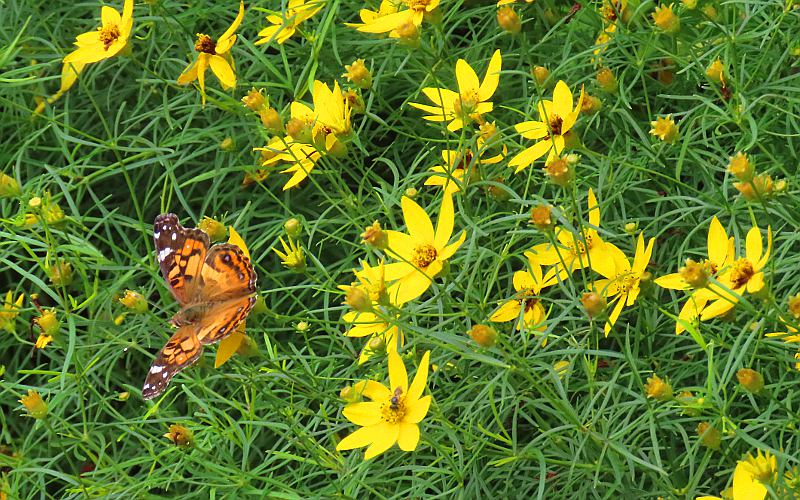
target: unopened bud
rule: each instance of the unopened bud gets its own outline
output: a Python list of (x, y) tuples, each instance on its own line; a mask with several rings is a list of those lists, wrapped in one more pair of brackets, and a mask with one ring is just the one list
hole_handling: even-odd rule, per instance
[(70, 263), (62, 259), (58, 259), (50, 265), (46, 270), (49, 279), (51, 283), (57, 286), (69, 286), (73, 280), (73, 269)]
[(297, 118), (291, 118), (287, 123), (285, 128), (287, 133), (291, 138), (300, 143), (309, 144), (312, 142), (312, 129), (305, 120), (301, 120)]
[(227, 229), (224, 224), (212, 218), (205, 216), (198, 225), (199, 229), (207, 234), (212, 242), (221, 241), (227, 237)]
[(532, 73), (538, 85), (544, 85), (547, 80), (549, 76), (549, 71), (546, 67), (542, 66), (535, 66), (532, 71)]
[(742, 152), (738, 152), (737, 154), (731, 157), (726, 170), (733, 175), (739, 180), (743, 182), (748, 182), (752, 180), (754, 175), (754, 166), (749, 159), (748, 155)]
[(479, 345), (482, 347), (490, 347), (495, 344), (497, 337), (497, 331), (491, 326), (480, 324), (476, 324), (468, 332), (469, 337)]
[(220, 142), (219, 146), (221, 150), (228, 152), (234, 151), (235, 149), (235, 144), (232, 138), (231, 137), (227, 137)]
[(126, 290), (124, 295), (119, 298), (119, 302), (134, 313), (141, 314), (148, 310), (148, 302), (140, 293), (130, 290)]
[(538, 229), (542, 231), (547, 231), (552, 229), (555, 224), (552, 218), (552, 211), (550, 205), (540, 205), (531, 209), (531, 223)]
[(360, 312), (365, 312), (372, 309), (372, 303), (368, 293), (364, 291), (361, 287), (354, 285), (347, 289), (345, 303), (354, 310)]
[(293, 217), (287, 220), (284, 224), (284, 229), (287, 235), (292, 238), (297, 239), (302, 233), (302, 224), (298, 219)]
[(614, 75), (609, 68), (601, 68), (598, 72), (596, 77), (599, 85), (601, 89), (605, 92), (609, 93), (613, 93), (617, 91), (618, 87), (618, 83)]
[(521, 28), (521, 23), (519, 15), (516, 12), (511, 6), (506, 5), (498, 9), (496, 18), (499, 26), (505, 31), (512, 34), (516, 34), (520, 32)]
[(594, 318), (603, 312), (607, 305), (606, 298), (595, 291), (582, 293), (581, 302), (587, 314), (590, 318)]
[(700, 439), (700, 443), (706, 447), (715, 450), (719, 450), (721, 443), (721, 435), (720, 431), (710, 424), (706, 422), (702, 422), (698, 424), (696, 431)]
[(662, 402), (671, 400), (673, 396), (673, 391), (671, 386), (668, 382), (663, 380), (658, 376), (654, 374), (653, 376), (648, 378), (645, 386), (646, 396)]
[(763, 376), (758, 372), (749, 368), (745, 368), (738, 370), (736, 375), (739, 382), (748, 392), (755, 394), (760, 392), (764, 387), (765, 382)]
[(258, 89), (252, 88), (241, 100), (244, 106), (255, 112), (259, 112), (260, 111), (268, 106), (267, 101), (262, 93), (262, 90)]

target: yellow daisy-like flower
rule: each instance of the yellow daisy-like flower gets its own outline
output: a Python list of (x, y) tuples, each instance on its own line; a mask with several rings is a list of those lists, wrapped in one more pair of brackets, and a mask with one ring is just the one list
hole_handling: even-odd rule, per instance
[(77, 36), (75, 44), (78, 48), (63, 58), (63, 63), (60, 88), (55, 94), (38, 105), (35, 112), (40, 113), (44, 108), (46, 104), (52, 104), (71, 88), (74, 84), (86, 65), (114, 57), (127, 47), (133, 24), (133, 0), (125, 0), (122, 13), (111, 7), (105, 5), (101, 9), (101, 27)]
[(569, 133), (575, 124), (580, 113), (585, 95), (582, 87), (577, 104), (573, 109), (573, 96), (569, 88), (562, 80), (556, 84), (553, 94), (553, 100), (543, 100), (538, 103), (538, 110), (540, 121), (529, 121), (520, 123), (515, 126), (516, 131), (524, 138), (538, 141), (532, 146), (525, 149), (510, 160), (509, 167), (516, 167), (515, 173), (519, 173), (541, 157), (547, 155), (546, 164), (562, 153), (565, 147), (565, 135)]
[(398, 3), (394, 0), (382, 0), (377, 11), (373, 11), (368, 9), (359, 9), (359, 16), (362, 22), (360, 23), (345, 23), (345, 26), (355, 28), (357, 29), (372, 23), (377, 19), (384, 16), (398, 12)]
[(555, 233), (556, 244), (550, 242), (536, 245), (526, 255), (543, 265), (555, 265), (559, 272), (559, 279), (564, 279), (574, 271), (589, 267), (598, 272), (603, 269), (608, 267), (609, 257), (606, 251), (606, 244), (597, 232), (600, 225), (601, 214), (599, 205), (591, 187), (588, 192), (588, 224), (583, 223), (584, 228), (580, 234), (561, 227), (556, 228)]
[(610, 258), (606, 257), (607, 265), (601, 265), (594, 269), (606, 278), (593, 282), (593, 289), (609, 299), (608, 304), (615, 303), (604, 327), (604, 332), (607, 337), (623, 308), (634, 304), (640, 292), (640, 282), (652, 254), (655, 238), (651, 238), (645, 248), (644, 234), (640, 233), (632, 264), (628, 258), (621, 250), (611, 243), (606, 243), (606, 249)]
[(677, 126), (672, 118), (672, 114), (665, 117), (659, 117), (654, 121), (651, 122), (651, 127), (650, 134), (658, 138), (664, 142), (670, 144), (674, 143), (678, 139), (679, 133)]
[(268, 43), (274, 40), (282, 44), (296, 33), (302, 23), (312, 17), (322, 9), (325, 4), (325, 0), (314, 0), (310, 1), (302, 0), (289, 0), (286, 11), (279, 15), (269, 15), (266, 19), (271, 25), (259, 31), (258, 36), (262, 37), (254, 43), (260, 45)]
[[(757, 455), (747, 454), (743, 460), (738, 461), (733, 474), (733, 485), (730, 491), (733, 500), (763, 500), (767, 495), (767, 490), (763, 483), (769, 483), (775, 480), (777, 473), (777, 462), (776, 457), (768, 452), (763, 454), (759, 449)], [(695, 500), (722, 500), (722, 498), (713, 496), (701, 496)]]
[(493, 111), (493, 104), (489, 101), (498, 87), (502, 60), (500, 51), (496, 50), (491, 58), (482, 82), (469, 64), (464, 59), (459, 59), (456, 64), (456, 78), (458, 86), (458, 92), (443, 88), (427, 87), (422, 89), (423, 94), (434, 103), (434, 106), (412, 103), (408, 103), (413, 107), (429, 113), (424, 119), (435, 122), (449, 122), (447, 129), (451, 131), (461, 130), (465, 122), (476, 121), (481, 123), (483, 114)]
[(4, 304), (0, 310), (0, 328), (11, 334), (15, 333), (15, 320), (19, 314), (19, 310), (24, 300), (24, 294), (20, 294), (15, 300), (13, 292), (10, 289), (5, 296)]
[(454, 229), (454, 209), (452, 196), (445, 193), (443, 199), (435, 232), (431, 219), (419, 205), (408, 197), (403, 197), (401, 204), (404, 218), (409, 234), (389, 230), (385, 231), (388, 238), (387, 255), (401, 262), (388, 264), (385, 269), (386, 280), (395, 282), (388, 289), (389, 298), (394, 304), (401, 305), (422, 295), (430, 286), (434, 278), (442, 269), (445, 263), (466, 240), (465, 230), (454, 243), (448, 245)]
[(431, 401), (431, 395), (422, 396), (427, 384), (430, 351), (426, 352), (423, 356), (413, 380), (409, 386), (407, 372), (402, 360), (397, 352), (389, 351), (388, 357), (390, 388), (376, 381), (363, 381), (354, 386), (354, 391), (367, 397), (370, 401), (353, 403), (346, 406), (343, 412), (344, 416), (353, 423), (362, 427), (338, 442), (337, 450), (348, 450), (368, 446), (364, 456), (364, 460), (369, 460), (388, 450), (397, 442), (402, 451), (414, 451), (418, 446), (420, 435), (419, 424), (427, 414)]
[(281, 264), (294, 271), (300, 273), (304, 272), (306, 268), (306, 258), (302, 248), (294, 238), (288, 237), (289, 243), (287, 244), (283, 238), (278, 238), (283, 248), (283, 252), (274, 247), (273, 250), (282, 260)]
[[(446, 193), (453, 194), (459, 192), (465, 184), (468, 184), (479, 165), (484, 165), (497, 164), (503, 160), (507, 151), (503, 145), (503, 153), (487, 158), (482, 158), (480, 154), (475, 156), (469, 148), (462, 151), (452, 150), (443, 150), (441, 154), (445, 165), (440, 165), (430, 168), (431, 174), (426, 180), (424, 185), (431, 186), (442, 186)], [(486, 150), (480, 150), (481, 154)], [(465, 178), (465, 172), (469, 173)]]
[[(712, 283), (702, 288), (696, 289), (686, 280), (685, 273), (678, 272), (666, 275), (656, 279), (655, 283), (663, 288), (678, 290), (693, 291), (689, 296), (681, 309), (676, 322), (676, 335), (686, 330), (685, 324), (695, 322), (702, 311), (710, 300), (717, 296), (713, 290), (720, 289)], [(708, 271), (708, 278), (716, 279), (721, 271), (730, 267), (735, 257), (734, 238), (729, 236), (715, 215), (710, 225), (707, 238), (708, 259), (698, 264)]]
[(398, 37), (397, 30), (408, 24), (418, 27), (422, 24), (424, 18), (431, 15), (438, 7), (440, 2), (439, 0), (402, 0), (395, 3), (400, 5), (404, 4), (408, 8), (404, 10), (400, 10), (395, 7), (395, 12), (391, 12), (391, 7), (381, 4), (380, 10), (374, 15), (370, 14), (371, 11), (364, 12), (360, 12), (360, 17), (365, 23), (353, 25), (360, 32), (376, 34), (389, 33), (391, 37)]
[(236, 75), (234, 69), (234, 62), (230, 50), (238, 37), (235, 33), (244, 18), (244, 7), (243, 0), (241, 0), (238, 13), (234, 21), (228, 29), (221, 35), (217, 41), (205, 34), (198, 33), (195, 49), (198, 53), (197, 59), (187, 67), (176, 82), (181, 85), (186, 85), (196, 80), (199, 84), (203, 106), (206, 102), (205, 83), (205, 73), (209, 67), (220, 82), (224, 89), (233, 89), (236, 85)]
[(543, 275), (542, 268), (538, 262), (529, 257), (529, 263), (531, 271), (516, 271), (513, 276), (513, 285), (516, 293), (514, 298), (502, 304), (490, 317), (490, 321), (497, 322), (517, 321), (516, 330), (527, 329), (535, 329), (539, 331), (544, 331), (546, 327), (545, 323), (547, 316), (546, 312), (538, 296), (542, 289), (555, 284), (557, 280), (554, 269), (550, 269), (547, 273)]
[(763, 269), (767, 262), (771, 251), (772, 241), (771, 227), (767, 228), (767, 246), (765, 251), (760, 230), (756, 227), (752, 227), (747, 233), (745, 245), (745, 256), (734, 260), (721, 274), (718, 281), (731, 292), (717, 286), (713, 290), (717, 298), (701, 311), (700, 317), (702, 321), (723, 315), (734, 307), (744, 292), (755, 294), (762, 290), (765, 284)]

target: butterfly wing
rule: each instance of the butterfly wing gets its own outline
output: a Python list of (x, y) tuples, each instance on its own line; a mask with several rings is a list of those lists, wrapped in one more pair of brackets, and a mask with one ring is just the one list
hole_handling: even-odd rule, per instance
[(255, 296), (246, 296), (215, 304), (204, 314), (196, 325), (198, 338), (203, 345), (210, 344), (221, 340), (233, 333), (238, 326), (244, 321), (255, 303)]
[(169, 340), (156, 357), (146, 377), (141, 394), (145, 400), (155, 398), (164, 392), (170, 381), (179, 371), (195, 362), (202, 352), (203, 345), (198, 337), (196, 325), (188, 325), (178, 329)]
[(156, 217), (154, 224), (154, 240), (158, 264), (170, 290), (181, 305), (185, 305), (194, 302), (202, 289), (199, 285), (201, 280), (200, 276), (207, 254), (210, 243), (207, 233), (195, 228), (185, 228), (180, 224), (177, 216), (173, 214), (162, 214)]

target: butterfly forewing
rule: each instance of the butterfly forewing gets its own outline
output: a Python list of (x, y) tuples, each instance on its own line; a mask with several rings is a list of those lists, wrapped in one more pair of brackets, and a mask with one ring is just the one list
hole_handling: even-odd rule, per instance
[(238, 246), (230, 244), (219, 244), (210, 248), (206, 256), (205, 263), (201, 272), (203, 287), (207, 300), (224, 301), (230, 298), (234, 298), (253, 295), (256, 290), (256, 275), (250, 260)]
[(159, 353), (152, 365), (146, 377), (142, 390), (142, 395), (145, 400), (154, 398), (163, 393), (174, 375), (184, 368), (194, 363), (199, 357), (202, 352), (202, 345), (196, 333), (196, 328), (193, 324), (179, 328)]
[(195, 301), (199, 292), (200, 280), (200, 275), (210, 243), (207, 233), (195, 228), (183, 228), (175, 214), (161, 214), (154, 221), (154, 239), (157, 262), (170, 290), (181, 305), (185, 305)]

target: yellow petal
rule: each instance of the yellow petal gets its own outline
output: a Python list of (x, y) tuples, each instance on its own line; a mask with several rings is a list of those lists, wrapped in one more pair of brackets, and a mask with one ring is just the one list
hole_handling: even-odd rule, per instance
[(740, 461), (735, 468), (733, 476), (733, 494), (734, 500), (762, 500), (767, 496), (767, 491), (763, 484), (759, 481), (746, 469), (746, 462)]
[(477, 91), (480, 85), (480, 83), (477, 75), (470, 65), (464, 59), (459, 59), (456, 64), (456, 78), (460, 95), (470, 91)]
[(401, 203), (405, 222), (409, 233), (420, 244), (433, 244), (435, 240), (434, 237), (435, 234), (431, 220), (425, 211), (415, 202), (407, 196), (403, 196)]
[(375, 402), (360, 402), (347, 405), (343, 411), (343, 415), (354, 424), (359, 426), (366, 427), (376, 425), (382, 421), (381, 407), (383, 403)]
[(389, 351), (388, 354), (389, 374), (390, 382), (390, 389), (393, 393), (398, 388), (402, 389), (402, 394), (406, 394), (408, 391), (408, 381), (407, 372), (403, 362), (399, 354), (393, 351)]
[(563, 119), (569, 116), (573, 111), (573, 98), (568, 86), (561, 79), (556, 85), (553, 94), (553, 113), (554, 113)]
[(408, 406), (403, 421), (407, 423), (418, 423), (427, 415), (431, 401), (431, 396), (427, 395), (420, 398)]
[(552, 148), (552, 142), (549, 140), (542, 140), (513, 157), (509, 162), (509, 167), (517, 167), (514, 173), (518, 173), (549, 152)]
[(514, 128), (524, 138), (533, 140), (540, 139), (547, 136), (549, 132), (548, 124), (540, 121), (527, 121), (515, 125)]
[(657, 278), (655, 281), (656, 284), (661, 287), (666, 289), (685, 290), (691, 288), (681, 276), (680, 273), (673, 273)]
[(385, 422), (374, 426), (374, 431), (375, 433), (373, 442), (367, 449), (365, 453), (364, 459), (369, 460), (381, 454), (390, 448), (396, 443), (400, 428), (399, 424), (390, 424)]
[(700, 319), (703, 321), (720, 316), (726, 313), (734, 307), (735, 303), (726, 298), (722, 298), (714, 301), (703, 310), (700, 315)]
[(415, 249), (419, 243), (416, 239), (409, 235), (401, 232), (390, 230), (386, 230), (385, 233), (387, 236), (387, 248), (392, 257), (405, 261), (410, 261), (413, 255)]
[(224, 88), (228, 89), (236, 87), (236, 76), (230, 64), (222, 57), (218, 55), (211, 55), (209, 59), (210, 67), (212, 71), (217, 77)]
[(414, 378), (408, 390), (406, 401), (415, 401), (419, 399), (425, 389), (427, 382), (429, 363), (430, 355), (430, 351), (426, 351), (422, 358), (418, 367)]
[(178, 78), (177, 81), (178, 84), (183, 85), (189, 84), (197, 79), (198, 61), (194, 61), (186, 68)]
[(384, 401), (392, 397), (392, 392), (387, 387), (380, 383), (372, 380), (358, 382), (354, 386), (354, 390), (357, 394), (361, 394), (373, 401)]
[(709, 260), (719, 268), (723, 266), (726, 260), (728, 247), (728, 237), (724, 228), (716, 216), (714, 216), (709, 227), (707, 239), (707, 244)]
[(757, 227), (752, 227), (748, 232), (746, 238), (746, 258), (754, 265), (760, 260), (763, 247), (762, 244), (762, 239), (760, 231)]
[(479, 101), (485, 101), (491, 98), (495, 91), (499, 83), (500, 72), (502, 63), (501, 53), (498, 48), (493, 54), (486, 71), (483, 82), (482, 82), (478, 91)]
[(103, 26), (107, 26), (114, 25), (119, 27), (121, 23), (121, 17), (119, 12), (115, 9), (108, 6), (103, 6), (101, 9), (101, 19)]
[(397, 442), (401, 450), (406, 451), (414, 451), (419, 443), (420, 435), (419, 425), (413, 423), (400, 422)]
[(232, 36), (241, 24), (244, 16), (244, 5), (243, 0), (240, 0), (239, 10), (237, 16), (230, 27), (218, 38), (216, 49), (217, 53), (219, 54), (227, 52), (235, 41), (235, 37)]
[(248, 249), (243, 239), (233, 227), (234, 226), (229, 226), (229, 238), (228, 243), (235, 245), (240, 248), (247, 257), (250, 258), (250, 254)]
[(506, 302), (495, 312), (490, 317), (490, 321), (495, 322), (506, 322), (516, 320), (519, 316), (521, 308), (519, 301), (514, 299)]
[(245, 337), (245, 323), (243, 322), (238, 326), (236, 330), (227, 337), (220, 341), (215, 359), (215, 363), (214, 367), (218, 368), (225, 364), (233, 355), (237, 351)]
[(413, 11), (409, 10), (404, 10), (402, 11), (376, 18), (374, 21), (359, 27), (356, 29), (360, 32), (378, 34), (383, 33), (387, 33), (406, 23), (413, 15)]
[(766, 250), (759, 261), (754, 263), (756, 270), (762, 269), (765, 265), (771, 253), (772, 243), (773, 243), (771, 230), (771, 226), (768, 226), (767, 231), (767, 246)]
[(442, 203), (438, 218), (434, 241), (434, 246), (438, 249), (442, 249), (448, 244), (453, 232), (454, 224), (454, 206), (451, 193), (444, 193)]
[(455, 242), (451, 244), (446, 246), (442, 251), (438, 257), (439, 261), (445, 261), (451, 257), (460, 247), (464, 242), (467, 236), (466, 231), (462, 231), (459, 236), (459, 237)]
[(607, 337), (611, 330), (613, 326), (616, 322), (625, 304), (624, 297), (620, 297), (615, 305), (606, 322), (604, 330), (605, 336)]
[(601, 216), (600, 209), (599, 205), (595, 196), (591, 187), (590, 189), (589, 187), (587, 200), (588, 210), (588, 220), (590, 225), (595, 229), (599, 228)]
[(357, 430), (343, 439), (337, 444), (336, 449), (340, 451), (349, 450), (366, 446), (372, 443), (376, 436), (376, 431), (371, 427), (364, 427)]

